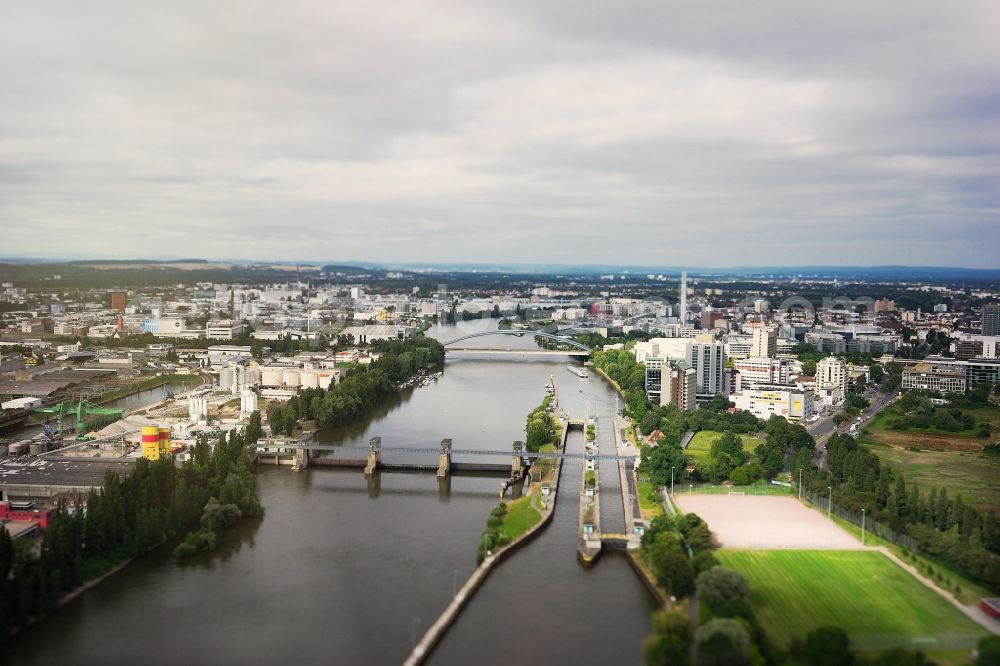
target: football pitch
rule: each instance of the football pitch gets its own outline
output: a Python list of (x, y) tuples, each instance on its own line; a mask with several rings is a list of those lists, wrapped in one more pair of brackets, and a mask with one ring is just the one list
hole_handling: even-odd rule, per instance
[(796, 636), (802, 638), (812, 630), (825, 626), (841, 626), (850, 636), (853, 644), (860, 649), (881, 649), (903, 646), (928, 652), (972, 647), (985, 632), (957, 609), (877, 551), (723, 550), (716, 553), (721, 563), (742, 573), (751, 586), (751, 605), (772, 640), (787, 649), (789, 639)]

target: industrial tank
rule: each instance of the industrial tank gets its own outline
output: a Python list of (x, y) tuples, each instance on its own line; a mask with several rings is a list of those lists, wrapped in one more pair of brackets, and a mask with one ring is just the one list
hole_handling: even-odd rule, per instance
[(300, 382), (300, 373), (296, 370), (285, 370), (283, 374), (283, 382), (285, 386), (294, 387), (298, 387)]
[(261, 385), (263, 386), (274, 387), (281, 386), (283, 376), (281, 368), (264, 368), (262, 371)]
[(219, 387), (222, 389), (229, 389), (233, 386), (235, 379), (235, 372), (233, 368), (223, 368), (220, 372)]
[(319, 388), (319, 375), (315, 372), (309, 371), (305, 371), (300, 374), (300, 385), (302, 389), (311, 388)]

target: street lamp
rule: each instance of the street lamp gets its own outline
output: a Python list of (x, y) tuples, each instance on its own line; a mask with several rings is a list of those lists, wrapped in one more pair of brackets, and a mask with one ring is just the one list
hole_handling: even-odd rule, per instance
[(865, 508), (862, 508), (862, 516), (861, 537), (862, 545), (865, 546), (865, 524), (866, 512)]
[(675, 467), (671, 466), (671, 496), (673, 495), (674, 491), (674, 475)]
[(799, 475), (798, 493), (798, 497), (801, 501), (802, 491), (802, 469), (800, 466)]
[(829, 495), (828, 504), (828, 519), (832, 518), (831, 517), (832, 503), (832, 486), (828, 486)]

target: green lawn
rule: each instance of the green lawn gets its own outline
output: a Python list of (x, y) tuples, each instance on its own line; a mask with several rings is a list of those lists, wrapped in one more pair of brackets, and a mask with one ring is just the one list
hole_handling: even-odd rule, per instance
[(539, 513), (531, 506), (531, 495), (508, 504), (508, 509), (507, 514), (501, 526), (501, 531), (512, 540), (516, 538), (522, 534), (540, 521), (541, 517)]
[(654, 517), (663, 513), (663, 508), (659, 500), (658, 494), (654, 485), (650, 480), (643, 481), (639, 480), (636, 485), (636, 491), (644, 519), (650, 520)]
[[(721, 438), (723, 433), (719, 431), (698, 431), (692, 439), (684, 453), (699, 461), (706, 461), (711, 459), (710, 454), (711, 448), (714, 443)], [(740, 436), (743, 441), (743, 449), (747, 454), (752, 455), (753, 451), (761, 442), (752, 436), (744, 434)]]
[(871, 551), (758, 551), (722, 550), (716, 554), (722, 563), (743, 573), (751, 587), (751, 605), (771, 638), (782, 647), (794, 636), (802, 637), (816, 628), (833, 625), (845, 628), (855, 646), (863, 650), (880, 650), (895, 646), (918, 648), (926, 652), (971, 648), (985, 632), (954, 607), (879, 552)]

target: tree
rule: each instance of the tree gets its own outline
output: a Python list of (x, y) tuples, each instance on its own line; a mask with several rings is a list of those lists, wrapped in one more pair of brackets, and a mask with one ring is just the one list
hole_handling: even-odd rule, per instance
[(749, 654), (750, 640), (749, 634), (741, 623), (736, 620), (715, 618), (698, 628), (696, 632), (696, 638), (698, 646), (698, 666), (746, 666), (750, 664)]
[(678, 444), (669, 444), (664, 441), (655, 447), (643, 447), (643, 453), (645, 469), (654, 483), (659, 486), (669, 486), (672, 477), (677, 484), (687, 479), (687, 462), (683, 450)]
[(713, 458), (717, 458), (723, 454), (728, 454), (736, 466), (742, 465), (746, 460), (746, 455), (743, 449), (742, 440), (739, 435), (730, 430), (726, 430), (719, 439), (714, 442), (711, 447), (710, 454)]
[(807, 663), (818, 666), (850, 666), (853, 662), (853, 656), (850, 650), (849, 638), (844, 630), (839, 627), (821, 627), (808, 634), (806, 638), (803, 653)]
[(1000, 636), (989, 636), (980, 639), (977, 650), (978, 655), (975, 661), (975, 666), (1000, 666)]
[(717, 566), (698, 575), (696, 585), (699, 602), (704, 603), (715, 612), (732, 599), (746, 601), (749, 596), (749, 585), (741, 574), (736, 570), (721, 566)]
[(689, 663), (689, 650), (688, 646), (691, 636), (691, 623), (687, 613), (678, 608), (665, 608), (652, 612), (651, 621), (653, 632), (644, 642), (644, 653), (646, 666), (683, 666)]

